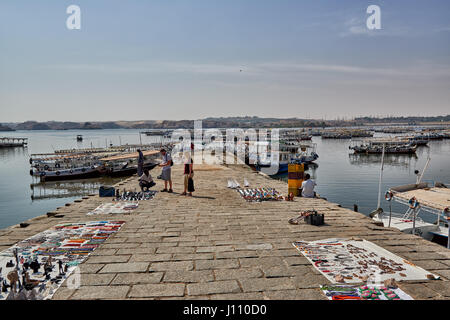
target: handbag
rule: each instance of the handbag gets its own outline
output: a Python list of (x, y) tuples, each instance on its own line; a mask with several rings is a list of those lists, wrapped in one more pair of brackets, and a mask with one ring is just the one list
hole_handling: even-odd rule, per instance
[(192, 178), (190, 176), (188, 179), (188, 192), (193, 192), (195, 191), (194, 186), (194, 182)]

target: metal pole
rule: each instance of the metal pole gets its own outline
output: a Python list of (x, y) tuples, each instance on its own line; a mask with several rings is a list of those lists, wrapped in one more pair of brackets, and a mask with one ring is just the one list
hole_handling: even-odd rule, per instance
[(425, 172), (428, 166), (431, 159), (431, 157), (428, 157), (427, 161), (421, 174), (417, 182), (418, 185), (420, 183)]
[(391, 225), (392, 209), (392, 198), (389, 202), (389, 210), (390, 208), (389, 220), (388, 227), (392, 226)]
[(450, 249), (450, 227), (449, 223), (450, 221), (450, 217), (447, 217), (447, 220), (448, 224), (447, 222), (448, 230), (449, 230), (448, 233), (448, 239), (447, 248)]
[(383, 144), (382, 157), (381, 168), (380, 173), (379, 184), (378, 197), (378, 201), (377, 208), (380, 208), (381, 200), (381, 190), (382, 176), (384, 164), (385, 146), (385, 144)]
[(413, 209), (413, 227), (412, 234), (415, 235), (415, 227), (416, 215), (416, 211), (417, 210)]

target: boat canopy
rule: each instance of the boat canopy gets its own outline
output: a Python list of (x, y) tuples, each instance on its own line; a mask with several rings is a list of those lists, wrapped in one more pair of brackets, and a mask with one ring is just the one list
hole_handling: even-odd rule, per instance
[(429, 187), (427, 183), (422, 183), (418, 184), (412, 184), (399, 186), (389, 189), (393, 192), (394, 196), (404, 201), (408, 201), (414, 197), (420, 205), (428, 207), (432, 209), (438, 210), (442, 212), (445, 209), (450, 207), (450, 189), (441, 184), (437, 184), (433, 187)]
[[(113, 156), (100, 159), (100, 161), (112, 161), (123, 160), (127, 159), (138, 158), (139, 155), (138, 152), (132, 152), (134, 153), (130, 153)], [(155, 155), (160, 153), (160, 151), (156, 150), (149, 150), (147, 151), (142, 151), (143, 155), (146, 156), (150, 156)]]

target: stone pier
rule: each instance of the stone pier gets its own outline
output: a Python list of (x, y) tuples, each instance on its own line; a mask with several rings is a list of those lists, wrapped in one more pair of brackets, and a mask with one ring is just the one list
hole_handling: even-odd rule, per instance
[[(287, 184), (254, 172), (249, 167), (237, 165), (228, 166), (194, 165), (196, 191), (193, 197), (181, 196), (183, 187), (182, 166), (173, 166), (172, 173), (175, 193), (171, 194), (159, 192), (153, 200), (141, 201), (138, 208), (125, 215), (108, 216), (104, 215), (89, 216), (85, 215), (102, 203), (110, 202), (112, 198), (99, 198), (96, 194), (76, 201), (47, 214), (28, 220), (29, 226), (21, 228), (17, 225), (0, 231), (0, 250), (5, 249), (26, 238), (62, 222), (81, 222), (97, 220), (125, 220), (125, 224), (119, 232), (111, 237), (89, 256), (81, 266), (81, 287), (72, 291), (64, 283), (53, 298), (58, 299), (326, 299), (318, 287), (329, 282), (291, 245), (293, 241), (355, 236), (366, 239), (440, 276), (440, 280), (400, 282), (400, 288), (416, 299), (450, 299), (450, 250), (416, 236), (404, 234), (395, 229), (378, 226), (368, 217), (325, 200), (297, 198), (292, 203), (287, 201), (255, 203), (246, 202), (235, 190), (227, 188), (227, 178), (234, 178), (241, 184), (246, 177), (252, 187), (273, 187), (283, 193), (287, 193)], [(287, 220), (297, 216), (300, 210), (315, 209), (325, 214), (326, 225), (318, 227), (305, 224), (290, 225)], [(119, 183), (116, 188), (138, 189), (136, 176)], [(157, 183), (156, 190), (162, 190), (162, 181), (155, 178), (161, 171), (157, 168), (151, 172)]]

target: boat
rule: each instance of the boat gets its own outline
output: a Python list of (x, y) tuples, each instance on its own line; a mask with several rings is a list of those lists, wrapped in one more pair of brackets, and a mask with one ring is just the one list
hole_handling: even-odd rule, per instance
[[(274, 173), (268, 168), (273, 168), (273, 162), (272, 155), (270, 151), (263, 157), (261, 157), (261, 153), (254, 155), (250, 155), (250, 159), (249, 163), (258, 171), (262, 171), (270, 175), (281, 174), (288, 172), (288, 165), (292, 163), (301, 164), (311, 164), (319, 158), (319, 155), (315, 152), (316, 148), (316, 143), (302, 143), (290, 141), (280, 141), (278, 155), (278, 171)], [(270, 145), (270, 143), (266, 141), (266, 145)], [(262, 144), (263, 142), (258, 143)]]
[[(404, 185), (393, 187), (388, 190), (385, 197), (387, 201), (395, 201), (408, 207), (405, 214), (388, 212), (381, 212), (372, 218), (376, 220), (382, 222), (385, 227), (393, 227), (405, 233), (418, 235), (427, 240), (435, 242), (449, 246), (450, 242), (448, 239), (449, 235), (448, 218), (450, 214), (449, 206), (450, 202), (450, 188), (445, 184), (437, 182), (432, 186), (427, 183), (420, 183)], [(425, 222), (420, 215), (422, 211), (436, 215), (436, 223)]]
[[(103, 158), (99, 160), (102, 164), (98, 169), (101, 174), (113, 177), (130, 176), (137, 173), (138, 165), (137, 160), (139, 156), (137, 152), (122, 154), (117, 155)], [(156, 150), (148, 150), (142, 152), (144, 156), (144, 160), (143, 169), (151, 170), (159, 163), (156, 158), (161, 153)]]
[(90, 167), (81, 167), (66, 169), (48, 170), (36, 172), (42, 182), (47, 181), (70, 180), (92, 178), (99, 177), (100, 173), (98, 169), (100, 167), (94, 165)]
[(385, 140), (376, 140), (354, 141), (357, 143), (354, 145), (349, 147), (349, 149), (354, 151), (354, 153), (367, 154), (383, 154), (381, 153), (390, 154), (415, 154), (418, 146), (398, 140), (394, 139), (390, 140), (383, 139)]
[(23, 147), (27, 147), (28, 143), (28, 138), (24, 138), (8, 137), (1, 137), (0, 140), (0, 148), (8, 148)]

